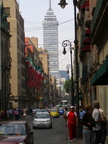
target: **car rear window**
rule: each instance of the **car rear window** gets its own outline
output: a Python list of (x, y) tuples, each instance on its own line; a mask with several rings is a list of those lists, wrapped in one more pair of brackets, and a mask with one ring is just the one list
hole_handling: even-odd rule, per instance
[(50, 115), (46, 113), (37, 113), (35, 116), (35, 118), (50, 118)]

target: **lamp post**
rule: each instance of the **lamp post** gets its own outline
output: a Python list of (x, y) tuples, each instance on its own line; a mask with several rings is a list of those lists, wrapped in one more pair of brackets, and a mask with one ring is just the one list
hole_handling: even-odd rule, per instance
[[(74, 107), (74, 88), (73, 75), (73, 66), (71, 61), (71, 65), (69, 64), (66, 66), (68, 75), (69, 73), (69, 68), (71, 68), (71, 103)], [(72, 58), (72, 57), (71, 56), (71, 58)], [(68, 79), (69, 79), (69, 78), (68, 77)]]
[[(77, 108), (77, 115), (79, 119), (79, 76), (78, 61), (78, 46), (77, 33), (77, 29), (76, 16), (76, 12), (77, 0), (73, 0), (74, 10), (74, 20), (75, 34), (75, 38), (74, 42), (75, 46), (75, 60), (76, 74), (76, 94)], [(59, 6), (60, 4), (61, 8), (65, 8), (66, 4), (67, 6), (66, 0), (60, 0)]]
[[(76, 131), (76, 136), (77, 138), (81, 138), (82, 136), (82, 130), (80, 125), (79, 116), (79, 75), (78, 60), (78, 46), (77, 33), (77, 29), (76, 16), (76, 12), (77, 0), (73, 0), (74, 10), (74, 22), (75, 34), (75, 38), (74, 42), (75, 46), (75, 60), (76, 74), (76, 95), (77, 109), (78, 124)], [(65, 8), (66, 4), (67, 6), (66, 0), (60, 0), (60, 1), (59, 5), (63, 8)]]
[(68, 76), (68, 80), (69, 78), (69, 68), (71, 68), (71, 65), (69, 63), (66, 67)]
[(74, 88), (73, 84), (74, 86), (73, 79), (73, 72), (72, 59), (72, 45), (70, 41), (68, 40), (64, 40), (62, 43), (63, 48), (64, 47), (63, 53), (65, 56), (66, 52), (66, 49), (64, 48), (69, 47), (70, 51), (71, 65), (71, 105), (75, 106), (74, 105)]

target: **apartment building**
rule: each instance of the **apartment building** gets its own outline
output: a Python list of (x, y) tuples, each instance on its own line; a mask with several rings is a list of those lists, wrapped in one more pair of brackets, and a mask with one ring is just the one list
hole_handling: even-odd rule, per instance
[(19, 6), (16, 0), (2, 0), (3, 2), (4, 8), (6, 13), (8, 17), (7, 18), (9, 25), (9, 31), (12, 36), (10, 39), (10, 57), (12, 58), (11, 67), (11, 76), (10, 80), (11, 86), (11, 97), (10, 95), (11, 103), (12, 107), (23, 107), (23, 98), (26, 97), (26, 91), (25, 74), (25, 69), (23, 57), (24, 57), (24, 39), (25, 35), (24, 30), (24, 21), (19, 11)]
[(1, 0), (0, 2), (0, 13), (1, 11), (0, 15), (1, 21), (0, 25), (1, 23), (0, 30), (0, 38), (1, 36), (0, 41), (0, 109), (2, 109), (7, 110), (11, 105), (10, 101), (11, 89), (10, 79), (11, 75), (10, 73), (11, 67), (11, 63), (12, 59), (10, 55), (10, 38), (11, 36), (8, 31), (8, 26), (7, 17), (4, 10), (3, 2)]

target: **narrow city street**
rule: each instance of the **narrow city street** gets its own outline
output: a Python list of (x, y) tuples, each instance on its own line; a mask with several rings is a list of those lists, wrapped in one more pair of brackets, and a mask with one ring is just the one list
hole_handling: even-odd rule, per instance
[[(67, 127), (66, 128), (65, 123), (63, 117), (63, 116), (58, 117), (60, 118), (52, 118), (53, 126), (52, 124), (52, 129), (35, 129), (33, 130), (34, 132), (34, 144), (68, 144), (68, 140)], [(32, 130), (32, 124), (33, 119), (29, 116), (24, 117), (26, 118), (21, 118), (21, 120), (24, 120), (28, 121), (29, 124)]]
[[(26, 115), (28, 116), (25, 117), (20, 119), (21, 120), (25, 120), (29, 123), (29, 127), (30, 126), (34, 133), (34, 144), (84, 144), (84, 139), (78, 139), (76, 138), (74, 142), (69, 142), (67, 127), (66, 128), (65, 123), (63, 117), (64, 116), (60, 116), (59, 118), (52, 118), (52, 120), (53, 124), (52, 129), (34, 129), (33, 131), (32, 125), (33, 118), (32, 120), (31, 116)], [(108, 144), (108, 138), (107, 136), (105, 144)]]

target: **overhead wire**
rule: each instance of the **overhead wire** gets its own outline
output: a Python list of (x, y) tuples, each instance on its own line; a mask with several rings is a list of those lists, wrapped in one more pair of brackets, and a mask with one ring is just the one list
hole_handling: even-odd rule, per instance
[[(42, 34), (37, 32), (40, 32), (39, 31), (43, 30), (43, 27), (39, 25), (42, 24), (42, 23), (32, 21), (25, 19), (25, 24), (26, 28), (25, 26), (26, 32), (26, 33), (33, 32), (33, 33), (38, 35), (39, 34), (42, 36)], [(59, 23), (60, 28), (59, 31), (61, 33), (62, 33), (72, 28), (72, 23), (70, 27), (69, 26), (67, 27), (63, 27), (63, 30), (61, 26), (66, 24), (74, 20), (75, 19), (70, 19)], [(36, 9), (38, 4), (38, 8), (39, 8), (41, 13), (45, 14), (45, 13), (41, 7), (41, 5), (40, 7), (38, 3), (37, 3), (37, 1), (33, 4), (36, 4)], [(60, 60), (59, 64), (60, 63), (61, 63), (68, 58), (69, 58), (68, 54), (64, 59)], [(59, 52), (59, 57), (60, 57), (64, 54), (61, 53), (61, 49)], [(61, 43), (62, 46), (62, 42), (60, 40), (58, 43), (58, 48)], [(38, 44), (43, 46), (43, 43), (40, 43)], [(35, 29), (36, 31), (36, 32), (34, 31)], [(69, 35), (69, 33), (66, 34)], [(72, 39), (67, 39), (70, 40)], [(67, 52), (69, 51), (68, 49)], [(36, 26), (33, 26), (34, 25)]]

